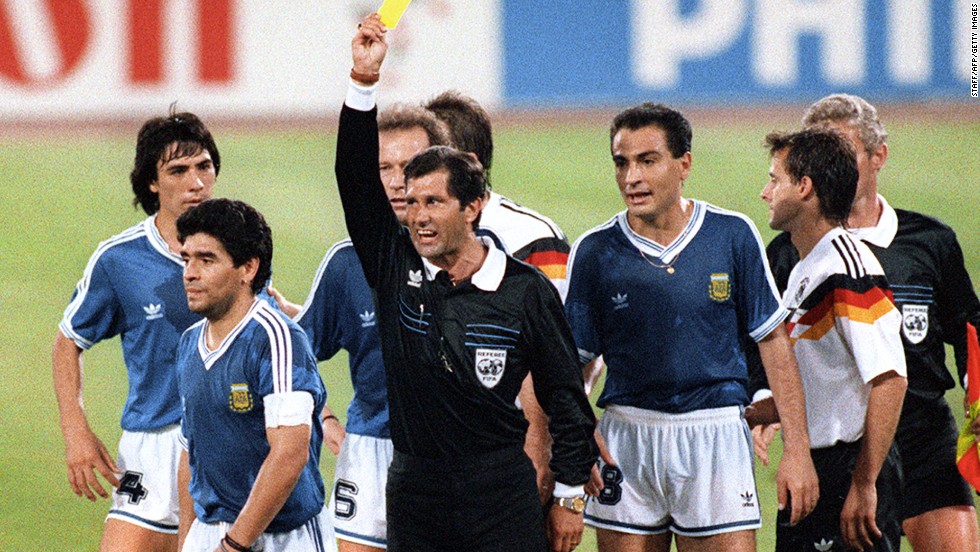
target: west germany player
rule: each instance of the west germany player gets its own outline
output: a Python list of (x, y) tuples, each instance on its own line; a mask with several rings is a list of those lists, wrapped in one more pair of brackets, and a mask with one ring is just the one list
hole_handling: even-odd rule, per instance
[(820, 499), (812, 514), (793, 527), (786, 511), (778, 513), (776, 528), (776, 551), (828, 550), (841, 551), (849, 549), (899, 551), (901, 484), (897, 456), (892, 444), (906, 388), (906, 368), (899, 335), (900, 320), (881, 267), (867, 246), (842, 229), (854, 198), (859, 176), (854, 151), (846, 138), (832, 130), (806, 130), (791, 134), (771, 133), (766, 138), (772, 157), (770, 178), (761, 195), (769, 206), (769, 225), (792, 234), (792, 243), (802, 260), (792, 269), (782, 303), (791, 314), (787, 326), (803, 381), (812, 456), (820, 481)]
[[(972, 491), (956, 468), (956, 422), (943, 394), (956, 385), (946, 366), (945, 342), (953, 346), (961, 384), (965, 373), (966, 346), (965, 322), (980, 315), (980, 307), (954, 231), (936, 219), (916, 212), (893, 208), (878, 191), (878, 175), (888, 158), (887, 136), (876, 109), (861, 97), (836, 93), (812, 104), (803, 116), (804, 127), (832, 127), (847, 136), (856, 150), (859, 175), (857, 192), (846, 226), (849, 232), (868, 243), (884, 270), (902, 319), (902, 339), (908, 370), (908, 389), (895, 439), (901, 460), (903, 480), (903, 531), (916, 552), (945, 551), (976, 551), (980, 545)], [(788, 234), (780, 234), (768, 245), (767, 252), (778, 288), (786, 289), (787, 277), (799, 259)], [(763, 438), (765, 427), (754, 428), (757, 450), (764, 453), (769, 439)], [(762, 373), (753, 369), (757, 388), (766, 387)]]
[(334, 547), (319, 468), (322, 433), (320, 414), (327, 396), (304, 331), (279, 311), (256, 297), (270, 278), (273, 248), (271, 231), (258, 212), (241, 201), (214, 198), (186, 212), (176, 221), (185, 266), (183, 276), (189, 309), (205, 318), (182, 334), (177, 351), (177, 375), (183, 414), (180, 431), (185, 450), (180, 458), (181, 538), (183, 552), (241, 551), (260, 550), (267, 552), (319, 551)]
[[(136, 202), (150, 217), (100, 244), (91, 257), (60, 323), (53, 349), (53, 376), (66, 452), (69, 481), (74, 492), (91, 500), (109, 495), (96, 476), (102, 475), (115, 489), (102, 537), (101, 549), (116, 551), (171, 551), (176, 548), (178, 520), (176, 474), (180, 448), (177, 440), (180, 411), (174, 364), (176, 345), (181, 332), (201, 318), (188, 310), (181, 280), (182, 269), (175, 220), (186, 210), (209, 198), (221, 165), (219, 153), (210, 132), (193, 113), (172, 113), (168, 116), (150, 119), (139, 130), (134, 165), (130, 179)], [(82, 400), (82, 355), (95, 344), (119, 334), (130, 387), (121, 416), (122, 435), (116, 462), (88, 424)]]

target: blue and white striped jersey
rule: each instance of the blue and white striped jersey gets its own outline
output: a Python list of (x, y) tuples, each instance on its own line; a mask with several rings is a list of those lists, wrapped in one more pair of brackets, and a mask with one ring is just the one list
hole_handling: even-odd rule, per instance
[(635, 233), (628, 226), (625, 211), (580, 237), (572, 247), (566, 312), (574, 334), (582, 363), (602, 354), (608, 369), (605, 386), (597, 403), (600, 407), (612, 404), (676, 413), (748, 403), (746, 362), (743, 349), (749, 339), (759, 341), (785, 319), (757, 229), (746, 216), (694, 200), (691, 220), (673, 243), (664, 247)]
[(326, 254), (318, 269), (309, 295), (301, 311), (295, 319), (308, 335), (317, 361), (330, 359), (341, 349), (348, 351), (350, 373), (354, 394), (347, 410), (346, 432), (390, 440), (389, 419), (385, 369), (383, 363), (374, 301), (358, 257), (349, 239), (336, 243)]
[[(260, 469), (270, 450), (265, 427), (289, 426), (310, 423), (312, 430), (307, 464), (287, 501), (268, 527), (267, 532), (290, 532), (318, 514), (324, 505), (324, 488), (319, 469), (323, 430), (319, 420), (326, 398), (326, 393), (307, 339), (302, 329), (264, 301), (257, 299), (247, 314), (215, 351), (206, 347), (206, 320), (188, 328), (179, 341), (177, 371), (183, 413), (181, 433), (188, 451), (192, 476), (190, 490), (198, 519), (206, 523), (234, 521), (245, 504)], [(312, 413), (299, 407), (312, 396)]]
[(149, 431), (180, 422), (180, 411), (174, 366), (177, 342), (182, 332), (201, 318), (189, 311), (182, 281), (183, 264), (180, 257), (171, 252), (154, 225), (155, 216), (151, 216), (140, 223), (101, 243), (91, 257), (59, 325), (61, 332), (84, 350), (103, 340), (120, 335), (124, 359), (128, 373), (129, 392), (122, 412), (121, 427), (129, 431)]

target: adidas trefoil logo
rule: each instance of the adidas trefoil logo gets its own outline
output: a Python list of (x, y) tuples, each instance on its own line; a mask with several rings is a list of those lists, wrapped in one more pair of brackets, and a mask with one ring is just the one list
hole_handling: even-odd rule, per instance
[(740, 494), (741, 499), (742, 497), (743, 502), (742, 507), (754, 507), (754, 495), (751, 491), (747, 491)]
[(818, 543), (813, 543), (814, 547), (816, 551), (824, 552), (829, 551), (833, 547), (834, 541), (832, 538), (830, 541), (824, 539), (820, 539), (822, 540)]
[(422, 270), (421, 269), (417, 270), (409, 270), (409, 279), (406, 284), (413, 287), (420, 288), (421, 287), (422, 279)]
[(142, 307), (146, 314), (146, 320), (153, 320), (158, 319), (163, 317), (162, 308), (162, 304), (156, 304), (150, 303), (149, 305)]
[(361, 327), (367, 328), (376, 324), (375, 316), (375, 312), (371, 311), (364, 311), (363, 313), (359, 313), (359, 317), (361, 320)]
[(614, 304), (613, 310), (619, 310), (625, 308), (629, 306), (628, 300), (628, 294), (624, 294), (620, 292), (616, 295), (611, 297), (611, 299)]

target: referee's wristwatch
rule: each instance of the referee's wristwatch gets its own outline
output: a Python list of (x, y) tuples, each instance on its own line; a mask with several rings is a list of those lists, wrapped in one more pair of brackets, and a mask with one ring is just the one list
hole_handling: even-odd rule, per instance
[(575, 513), (580, 514), (584, 512), (585, 504), (585, 500), (583, 496), (575, 496), (571, 497), (553, 497), (552, 503), (558, 505)]

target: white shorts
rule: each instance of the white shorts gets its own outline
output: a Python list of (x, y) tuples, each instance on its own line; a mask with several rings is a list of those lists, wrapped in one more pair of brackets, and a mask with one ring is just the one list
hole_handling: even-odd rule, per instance
[(393, 445), (391, 440), (347, 433), (338, 456), (335, 470), (334, 489), (329, 502), (329, 508), (333, 512), (335, 533), (338, 539), (378, 548), (387, 548), (386, 500), (385, 493), (388, 476), (388, 469), (393, 457)]
[(618, 467), (602, 464), (601, 471), (605, 487), (599, 496), (588, 501), (584, 521), (593, 527), (634, 534), (658, 534), (670, 531), (680, 535), (700, 537), (735, 531), (757, 529), (761, 526), (760, 510), (754, 478), (751, 436), (739, 406), (672, 414), (630, 407), (609, 406), (597, 425)]
[[(249, 548), (254, 551), (271, 552), (334, 552), (338, 549), (331, 530), (329, 516), (326, 507), (302, 526), (289, 532), (275, 533), (264, 533)], [(217, 548), (232, 524), (227, 522), (205, 523), (195, 517), (180, 552), (212, 552)]]
[(106, 519), (120, 520), (162, 533), (177, 534), (179, 520), (178, 503), (177, 474), (181, 449), (178, 439), (180, 429), (179, 425), (172, 425), (155, 431), (145, 432), (134, 432), (124, 431), (120, 439), (117, 466), (124, 473), (120, 478), (120, 486), (112, 493), (112, 506)]

